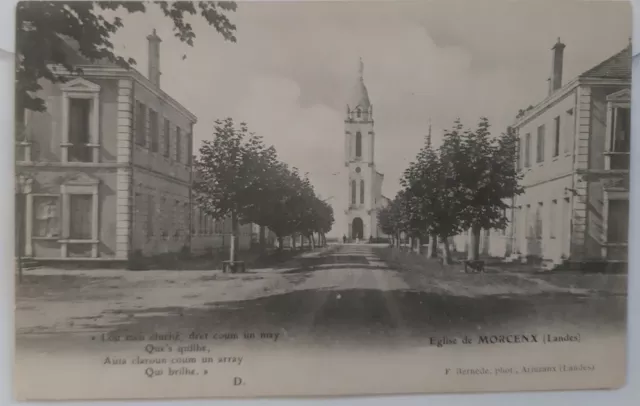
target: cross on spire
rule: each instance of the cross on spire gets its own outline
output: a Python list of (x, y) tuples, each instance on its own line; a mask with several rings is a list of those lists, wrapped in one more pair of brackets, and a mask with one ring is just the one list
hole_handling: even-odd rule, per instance
[(362, 81), (363, 78), (363, 74), (364, 66), (363, 61), (361, 56), (359, 59), (359, 76)]

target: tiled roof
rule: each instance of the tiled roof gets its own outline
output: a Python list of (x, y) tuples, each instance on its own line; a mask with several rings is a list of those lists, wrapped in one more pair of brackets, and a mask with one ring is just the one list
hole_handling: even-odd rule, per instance
[(580, 75), (580, 78), (616, 79), (631, 79), (631, 61), (632, 57), (631, 48), (631, 43), (626, 48)]

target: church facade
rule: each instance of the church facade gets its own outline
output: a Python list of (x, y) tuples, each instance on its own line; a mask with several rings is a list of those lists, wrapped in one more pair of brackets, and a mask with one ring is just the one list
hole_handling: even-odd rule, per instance
[(375, 136), (373, 114), (373, 107), (370, 102), (367, 89), (364, 83), (363, 72), (363, 64), (360, 59), (359, 77), (347, 103), (345, 123), (345, 164), (348, 175), (348, 203), (345, 211), (348, 228), (348, 239), (368, 240), (370, 238), (385, 238), (378, 225), (377, 211), (389, 202), (382, 194), (382, 186), (384, 175), (377, 171), (375, 163)]

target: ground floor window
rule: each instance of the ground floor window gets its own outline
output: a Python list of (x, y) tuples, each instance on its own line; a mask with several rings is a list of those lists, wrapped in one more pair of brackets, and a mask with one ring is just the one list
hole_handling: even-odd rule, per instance
[(34, 196), (34, 212), (33, 237), (51, 238), (60, 236), (60, 209), (59, 204), (60, 200), (58, 196)]
[(88, 240), (92, 239), (92, 203), (93, 195), (87, 194), (74, 194), (69, 196), (69, 202), (70, 206), (69, 210), (70, 216), (69, 228), (70, 232), (69, 239), (82, 240)]
[(628, 243), (629, 204), (629, 200), (610, 200), (608, 204), (608, 214), (607, 237), (607, 243)]

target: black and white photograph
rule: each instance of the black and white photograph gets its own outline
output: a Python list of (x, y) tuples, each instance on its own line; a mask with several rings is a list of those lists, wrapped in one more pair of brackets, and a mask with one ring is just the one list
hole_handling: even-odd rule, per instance
[(435, 0), (418, 2), (388, 1), (191, 2), (183, 1), (21, 1), (16, 8), (15, 85), (15, 338), (14, 389), (19, 400), (79, 400), (280, 397), (611, 389), (623, 387), (626, 377), (628, 256), (630, 193), (632, 31), (631, 4), (622, 1), (542, 0)]

